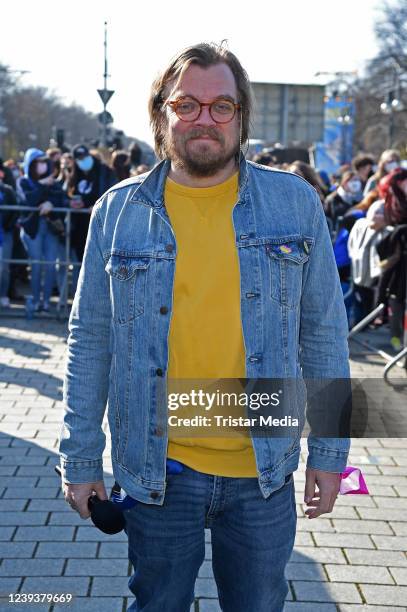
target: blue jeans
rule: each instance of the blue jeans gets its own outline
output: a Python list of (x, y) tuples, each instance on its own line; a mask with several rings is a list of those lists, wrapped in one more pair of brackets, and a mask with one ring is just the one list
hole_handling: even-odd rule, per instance
[[(0, 297), (7, 297), (9, 288), (10, 276), (10, 263), (3, 262), (1, 269), (0, 278)], [(13, 246), (13, 231), (3, 231), (3, 242), (2, 257), (5, 259), (11, 259)]]
[(181, 474), (167, 475), (167, 486), (163, 506), (139, 503), (124, 512), (129, 543), (129, 557), (135, 570), (129, 581), (129, 587), (137, 599), (127, 610), (136, 612), (188, 612), (193, 601), (195, 580), (205, 555), (204, 528), (210, 528), (212, 545), (212, 565), (222, 612), (282, 612), (288, 588), (283, 572), (293, 550), (296, 528), (296, 513), (293, 476), (288, 476), (284, 485), (267, 499), (263, 498), (256, 478), (233, 478), (208, 475), (185, 466)]
[[(40, 260), (51, 262), (45, 265), (44, 278), (44, 287), (43, 292), (44, 302), (49, 302), (56, 279), (56, 273), (55, 266), (58, 253), (58, 238), (49, 230), (45, 219), (40, 219), (38, 231), (35, 238), (30, 238), (22, 228), (21, 233), (21, 238), (28, 253), (29, 259)], [(41, 264), (31, 264), (31, 290), (33, 295), (34, 303), (39, 303), (41, 296)]]

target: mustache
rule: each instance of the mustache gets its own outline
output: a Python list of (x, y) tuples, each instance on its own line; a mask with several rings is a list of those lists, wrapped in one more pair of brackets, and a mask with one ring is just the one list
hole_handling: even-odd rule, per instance
[(204, 136), (208, 136), (213, 139), (218, 141), (223, 142), (222, 136), (218, 133), (217, 129), (212, 127), (204, 128), (199, 128), (197, 127), (190, 130), (187, 135), (186, 140), (197, 138)]

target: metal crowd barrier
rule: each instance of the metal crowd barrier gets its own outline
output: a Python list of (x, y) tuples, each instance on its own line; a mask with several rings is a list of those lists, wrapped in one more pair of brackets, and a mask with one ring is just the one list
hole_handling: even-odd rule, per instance
[[(11, 259), (0, 258), (0, 269), (2, 263), (9, 263), (25, 265), (38, 264), (55, 266), (57, 272), (58, 270), (57, 266), (63, 266), (66, 268), (64, 278), (63, 287), (58, 287), (59, 293), (59, 297), (56, 309), (56, 319), (66, 319), (68, 315), (69, 277), (69, 268), (81, 267), (81, 262), (71, 260), (71, 220), (72, 214), (85, 214), (90, 215), (92, 209), (88, 208), (78, 209), (54, 207), (51, 212), (58, 213), (65, 213), (66, 215), (64, 224), (65, 228), (65, 262), (58, 259), (55, 261), (27, 259)], [(25, 213), (31, 212), (38, 212), (38, 207), (30, 207), (19, 204), (20, 205), (0, 206), (0, 216), (2, 211), (9, 211), (16, 212), (21, 211)], [(0, 316), (5, 314), (0, 307)], [(8, 311), (6, 316), (10, 316), (10, 311)]]
[[(383, 378), (388, 385), (396, 389), (406, 388), (407, 382), (402, 384), (393, 382), (389, 376), (390, 372), (396, 365), (407, 370), (407, 290), (406, 291), (403, 318), (403, 347), (394, 357), (384, 351), (375, 348), (369, 345), (368, 348), (373, 350), (383, 358), (384, 358), (387, 363), (383, 371)], [(378, 306), (349, 331), (348, 339), (352, 339), (383, 311), (386, 305), (382, 303)], [(406, 286), (407, 289), (407, 251), (402, 254), (405, 264)], [(367, 344), (362, 342), (362, 344)]]

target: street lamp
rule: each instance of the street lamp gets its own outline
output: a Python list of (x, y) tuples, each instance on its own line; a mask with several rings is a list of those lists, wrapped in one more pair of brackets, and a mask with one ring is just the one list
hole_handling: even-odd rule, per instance
[(347, 157), (348, 149), (347, 145), (348, 135), (349, 131), (348, 128), (352, 123), (352, 116), (346, 112), (347, 108), (344, 108), (345, 114), (342, 114), (336, 118), (341, 127), (341, 164), (348, 162)]
[(394, 118), (395, 113), (404, 110), (404, 104), (398, 97), (394, 97), (394, 92), (390, 91), (387, 96), (387, 101), (382, 102), (380, 105), (380, 110), (382, 114), (389, 116), (389, 127), (388, 131), (389, 143), (389, 147), (391, 147), (393, 142), (394, 136), (394, 129), (395, 125)]

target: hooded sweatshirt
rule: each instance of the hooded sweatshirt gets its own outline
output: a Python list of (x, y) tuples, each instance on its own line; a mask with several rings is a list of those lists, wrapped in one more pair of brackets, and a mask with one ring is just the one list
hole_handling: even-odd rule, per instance
[[(34, 180), (31, 175), (31, 166), (35, 160), (46, 157), (46, 155), (41, 149), (31, 148), (26, 151), (24, 158), (24, 176), (17, 180), (17, 190), (23, 205), (31, 207), (39, 207), (43, 202), (48, 201), (52, 203), (54, 207), (62, 207), (66, 204), (67, 198), (59, 184), (55, 183), (52, 185), (42, 185), (38, 180)], [(28, 235), (33, 239), (37, 236), (40, 218), (37, 212), (32, 211), (20, 219), (20, 224)], [(43, 178), (51, 174), (51, 167), (49, 163), (47, 173)]]

